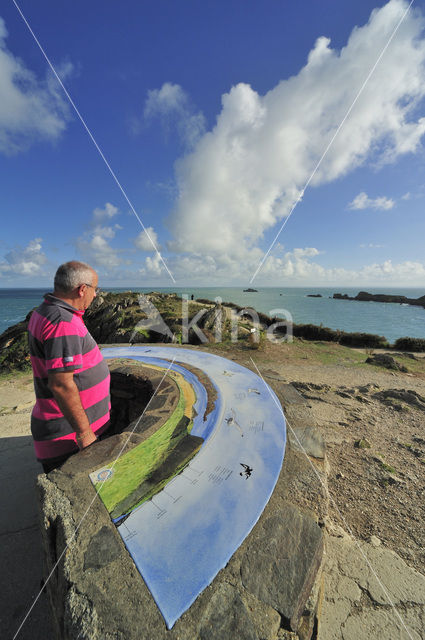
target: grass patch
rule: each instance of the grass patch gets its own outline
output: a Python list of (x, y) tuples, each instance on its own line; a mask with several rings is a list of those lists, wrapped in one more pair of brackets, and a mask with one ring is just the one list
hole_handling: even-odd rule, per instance
[(425, 374), (425, 358), (421, 358), (417, 360), (412, 359), (408, 356), (400, 356), (391, 354), (394, 359), (399, 365), (407, 367), (409, 373), (420, 374), (420, 373)]
[(0, 383), (10, 381), (17, 382), (24, 378), (29, 380), (32, 379), (32, 369), (30, 364), (27, 369), (20, 370), (16, 371), (4, 371), (0, 372)]
[(396, 473), (396, 472), (395, 468), (388, 464), (383, 461), (382, 460), (381, 465), (382, 469), (390, 473)]
[(379, 457), (375, 458), (377, 462), (378, 462), (383, 470), (387, 472), (392, 474), (396, 474), (397, 473), (395, 468), (390, 465), (383, 460), (381, 455), (379, 454), (378, 453)]
[(192, 451), (190, 455), (177, 466), (172, 474), (171, 474), (166, 478), (156, 484), (149, 492), (144, 495), (142, 499), (135, 504), (131, 508), (132, 511), (145, 502), (161, 491), (172, 479), (181, 473), (188, 464), (198, 452), (202, 445), (201, 443), (196, 450)]
[(290, 351), (290, 355), (297, 356), (301, 359), (307, 359), (320, 364), (329, 365), (333, 365), (337, 364), (349, 366), (356, 366), (363, 365), (365, 360), (364, 354), (347, 347), (338, 344), (321, 341), (309, 342), (295, 338), (292, 343), (287, 343), (287, 346)]
[(142, 335), (146, 338), (148, 339), (150, 337), (150, 333), (148, 329), (143, 328), (139, 327), (135, 327), (134, 331)]
[(370, 443), (367, 439), (363, 438), (361, 439), (356, 441), (355, 443), (355, 447), (360, 449), (371, 448), (371, 444)]
[[(100, 492), (101, 497), (109, 513), (120, 502), (140, 485), (166, 457), (168, 452), (175, 447), (178, 443), (189, 431), (192, 425), (188, 424), (188, 429), (173, 437), (174, 432), (178, 424), (184, 415), (185, 407), (185, 400), (183, 391), (179, 386), (180, 396), (178, 404), (174, 412), (161, 428), (149, 438), (120, 458), (115, 464), (113, 477), (104, 484)], [(102, 483), (96, 483), (96, 487)]]

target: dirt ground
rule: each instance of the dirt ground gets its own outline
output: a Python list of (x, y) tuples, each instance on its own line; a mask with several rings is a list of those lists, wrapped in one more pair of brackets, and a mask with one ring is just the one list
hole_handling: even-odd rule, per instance
[[(366, 363), (366, 358), (373, 354), (328, 343), (312, 343), (297, 341), (290, 345), (273, 345), (266, 343), (262, 349), (244, 352), (255, 361), (266, 380), (268, 375), (278, 374), (280, 379), (290, 382), (308, 399), (326, 442), (329, 466), (328, 485), (330, 496), (330, 518), (357, 539), (368, 541), (374, 536), (404, 559), (407, 564), (424, 574), (425, 570), (425, 419), (425, 354), (397, 355), (394, 360), (408, 371), (394, 371)], [(248, 358), (245, 366), (251, 366)]]
[[(290, 344), (271, 345), (267, 341), (258, 349), (229, 344), (211, 345), (200, 347), (235, 360), (253, 370), (253, 361), (265, 379), (273, 385), (273, 379), (293, 384), (308, 400), (326, 441), (329, 466), (328, 483), (331, 501), (330, 518), (357, 539), (368, 541), (378, 537), (381, 544), (394, 551), (411, 567), (425, 575), (425, 529), (423, 525), (425, 511), (425, 354), (395, 356), (396, 362), (408, 371), (390, 370), (364, 362), (370, 354), (328, 343), (314, 343), (297, 340)], [(29, 417), (33, 399), (31, 376), (21, 375), (14, 378), (0, 380), (0, 442), (12, 466), (11, 452), (25, 444), (33, 478), (39, 470), (32, 462), (29, 423)], [(31, 599), (38, 590), (39, 578), (37, 573), (21, 607), (14, 615), (15, 627)], [(10, 521), (3, 532), (5, 536), (28, 526), (35, 535), (36, 517), (32, 511), (30, 521), (17, 522), (12, 528)], [(45, 615), (45, 603), (41, 600), (35, 614), (37, 618)], [(7, 477), (14, 472), (10, 467)]]

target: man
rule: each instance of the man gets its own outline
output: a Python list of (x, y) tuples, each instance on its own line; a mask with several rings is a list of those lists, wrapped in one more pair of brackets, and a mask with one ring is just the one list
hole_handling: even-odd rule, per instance
[(72, 261), (59, 266), (55, 276), (53, 294), (46, 294), (44, 301), (32, 314), (28, 328), (30, 354), (33, 371), (36, 400), (31, 419), (31, 427), (36, 455), (46, 473), (59, 466), (72, 454), (91, 445), (108, 428), (110, 405), (110, 377), (108, 367), (95, 341), (86, 328), (82, 316), (97, 294), (98, 276), (90, 266), (82, 262)]

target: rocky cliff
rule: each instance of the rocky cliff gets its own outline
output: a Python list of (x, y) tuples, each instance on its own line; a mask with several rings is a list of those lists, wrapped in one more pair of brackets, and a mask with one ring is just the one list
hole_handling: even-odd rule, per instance
[[(231, 324), (229, 317), (230, 307), (218, 305), (211, 301), (197, 302), (188, 301), (185, 307), (178, 295), (153, 292), (146, 294), (140, 294), (129, 291), (124, 293), (100, 293), (84, 315), (84, 322), (97, 343), (102, 344), (125, 343), (182, 342), (182, 331), (186, 317), (187, 335), (183, 341), (190, 344), (198, 344), (202, 341), (200, 335), (190, 324), (195, 315), (199, 315), (196, 324), (205, 336), (208, 342), (215, 342), (218, 336), (216, 327), (220, 327), (220, 341), (230, 339)], [(23, 321), (7, 329), (0, 337), (0, 373), (29, 369), (30, 363), (27, 341), (27, 329), (32, 309)], [(240, 333), (246, 336), (250, 332), (243, 327), (240, 320)]]
[[(129, 291), (122, 293), (100, 293), (84, 315), (84, 320), (90, 332), (98, 344), (141, 343), (153, 343), (157, 342), (200, 345), (203, 341), (209, 343), (235, 341), (244, 343), (250, 348), (258, 348), (264, 341), (267, 329), (276, 323), (282, 322), (280, 318), (272, 318), (263, 313), (248, 309), (244, 314), (244, 308), (230, 302), (216, 303), (210, 300), (183, 301), (175, 294), (152, 292), (148, 294), (141, 294)], [(292, 335), (306, 340), (335, 342), (346, 346), (372, 348), (391, 348), (385, 337), (361, 332), (348, 332), (310, 324), (292, 325)], [(7, 329), (0, 337), (0, 374), (29, 369), (30, 363), (27, 341), (27, 328), (31, 310), (23, 321)], [(400, 338), (393, 346), (398, 350), (425, 351), (425, 340), (417, 338)], [(349, 298), (344, 294), (334, 294), (334, 298), (342, 299), (365, 300), (372, 295), (361, 291), (356, 298)], [(286, 326), (275, 329), (275, 335), (279, 338), (287, 337)], [(425, 305), (425, 295), (415, 301), (405, 298), (405, 303)], [(387, 302), (394, 301), (388, 299), (395, 296), (385, 296)]]
[(388, 294), (372, 294), (367, 292), (361, 291), (355, 297), (351, 297), (346, 294), (336, 293), (333, 296), (334, 299), (338, 299), (360, 301), (371, 301), (387, 303), (391, 303), (406, 304), (425, 307), (425, 295), (415, 299), (400, 295)]

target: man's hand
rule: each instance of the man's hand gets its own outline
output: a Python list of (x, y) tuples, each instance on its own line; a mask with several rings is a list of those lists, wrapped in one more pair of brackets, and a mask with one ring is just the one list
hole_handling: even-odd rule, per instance
[(91, 429), (90, 430), (82, 434), (76, 436), (78, 446), (79, 446), (80, 450), (85, 448), (97, 440), (96, 436)]
[(48, 377), (48, 385), (63, 414), (75, 431), (79, 448), (83, 449), (95, 442), (97, 438), (91, 429), (87, 416), (82, 406), (78, 388), (75, 383), (74, 378), (73, 371), (69, 372), (49, 372)]

